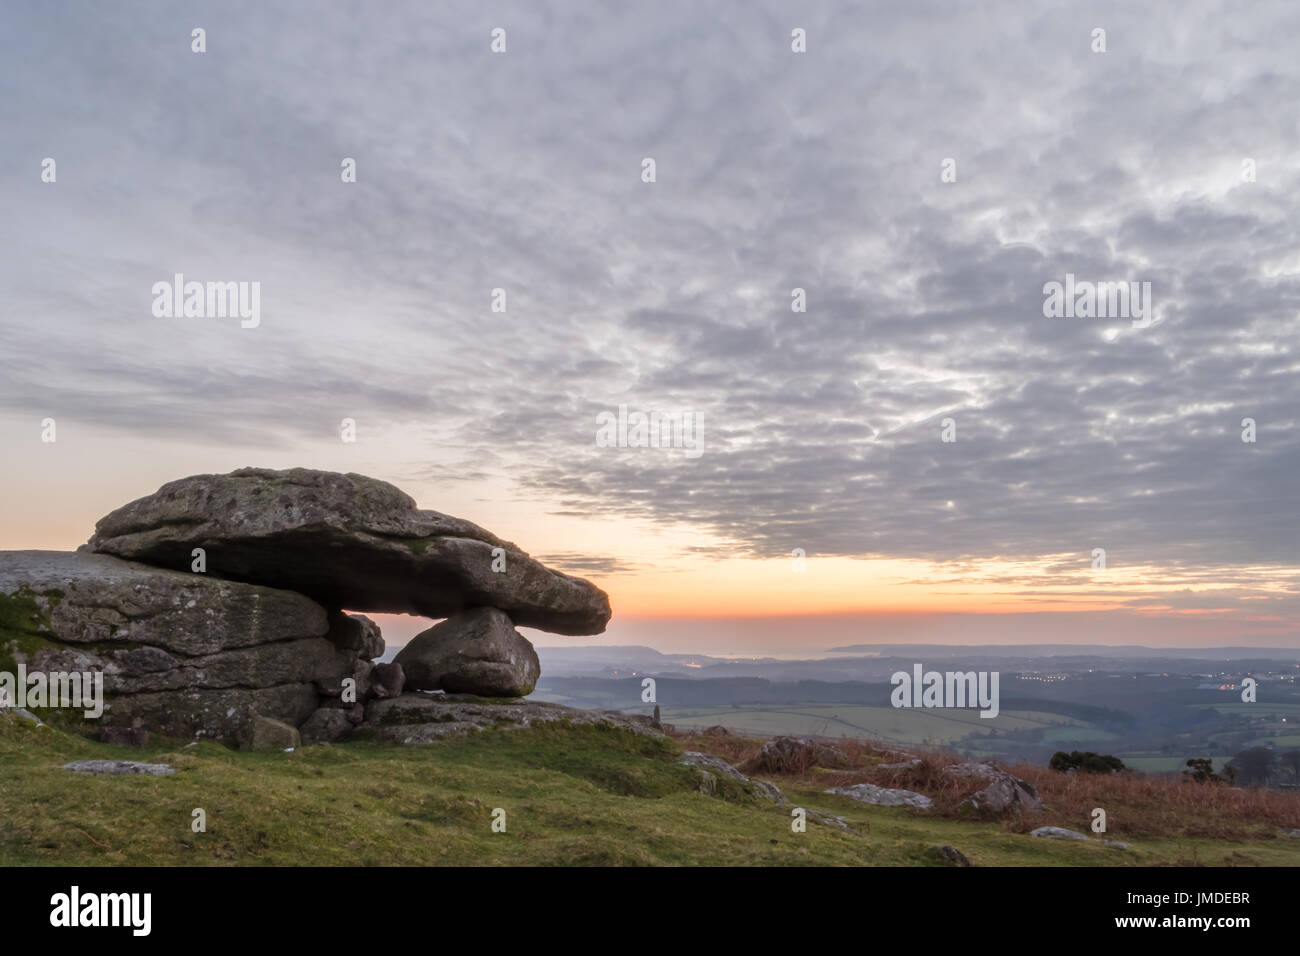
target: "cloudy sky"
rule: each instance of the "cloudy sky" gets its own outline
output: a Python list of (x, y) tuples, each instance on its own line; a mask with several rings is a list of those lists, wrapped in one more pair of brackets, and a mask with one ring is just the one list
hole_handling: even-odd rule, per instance
[[(616, 618), (604, 639), (681, 650), (798, 654), (869, 640), (1300, 645), (1300, 325), (1300, 71), (1294, 53), (1300, 10), (1294, 3), (1025, 4), (982, 4), (568, 3), (10, 3), (0, 12), (0, 439), (13, 456), (1, 479), (0, 547), (75, 548), (103, 513), (178, 476), (253, 465), (354, 470), (398, 483), (424, 506), (467, 517), (609, 590)], [(261, 320), (155, 317), (152, 286), (179, 273), (194, 281), (260, 282)], [(1151, 283), (1152, 319), (1044, 317), (1044, 283), (1085, 280)], [(601, 447), (597, 417), (620, 407), (696, 416), (703, 449)], [(340, 440), (341, 419), (355, 419), (357, 442)], [(44, 418), (57, 421), (57, 441), (41, 442)]]

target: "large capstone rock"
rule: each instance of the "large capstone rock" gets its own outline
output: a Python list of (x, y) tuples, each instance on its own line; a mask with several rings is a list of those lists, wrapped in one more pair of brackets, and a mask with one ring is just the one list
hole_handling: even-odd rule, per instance
[(548, 569), (517, 547), (470, 522), (416, 506), (414, 500), (391, 484), (361, 475), (296, 469), (282, 471), (249, 468), (222, 475), (198, 475), (174, 481), (100, 519), (86, 549), (170, 568), (190, 569), (195, 548), (203, 548), (210, 574), (302, 592), (329, 607), (445, 618), (477, 605), (501, 608), (518, 624), (569, 635), (601, 634), (611, 614), (606, 594), (588, 581)]
[(508, 616), (495, 608), (478, 608), (454, 616), (417, 635), (396, 657), (406, 676), (406, 688), (412, 690), (441, 690), (487, 697), (523, 697), (532, 692), (541, 673), (538, 655), (530, 642), (517, 632)]

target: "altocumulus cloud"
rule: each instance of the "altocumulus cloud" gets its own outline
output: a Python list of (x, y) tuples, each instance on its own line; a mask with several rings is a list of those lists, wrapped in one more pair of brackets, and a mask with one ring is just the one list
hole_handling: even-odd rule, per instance
[[(436, 473), (499, 472), (559, 510), (692, 523), (737, 553), (1033, 558), (1112, 546), (1112, 560), (1196, 567), (1295, 563), (1300, 468), (1296, 126), (1287, 112), (1300, 97), (1300, 70), (1282, 41), (1300, 28), (1295, 4), (1162, 3), (1151, 7), (918, 3), (873, 10), (850, 4), (568, 5), (363, 4), (7, 5), (0, 47), (1, 187), (6, 368), (0, 408), (26, 414), (35, 402), (105, 428), (282, 446), (321, 434), (325, 406), (365, 409), (369, 421), (416, 432), (434, 420), (455, 439), (419, 466)], [(154, 320), (148, 289), (172, 274), (263, 283), (263, 326)], [(619, 406), (693, 410), (704, 420), (704, 456), (595, 447), (596, 414)], [(1066, 276), (1152, 283), (1154, 325), (1042, 316), (1043, 284)], [(34, 170), (44, 155), (59, 159), (58, 185), (40, 184)], [(490, 55), (487, 32), (507, 28), (509, 53)], [(357, 158), (358, 183), (340, 185), (339, 160)], [(208, 54), (189, 52), (191, 27), (208, 30)], [(1257, 419), (1259, 442), (1240, 443), (1241, 418)], [(790, 53), (794, 26), (808, 30), (808, 53)], [(507, 289), (508, 312), (488, 312), (494, 287)], [(658, 182), (640, 182), (641, 158), (656, 159)], [(1107, 53), (1091, 52), (1090, 30), (1107, 29)], [(807, 312), (790, 311), (794, 287), (807, 290)], [(956, 160), (957, 182), (940, 182), (941, 161)], [(941, 420), (951, 417), (958, 441), (940, 443)], [(1241, 181), (1244, 157), (1257, 162), (1257, 182)]]

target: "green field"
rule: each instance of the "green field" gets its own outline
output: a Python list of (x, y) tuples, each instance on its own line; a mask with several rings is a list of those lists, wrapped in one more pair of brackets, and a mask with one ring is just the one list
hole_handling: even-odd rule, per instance
[(721, 725), (742, 734), (769, 736), (785, 734), (842, 737), (868, 737), (900, 746), (951, 745), (973, 734), (1032, 729), (1077, 730), (1081, 735), (1070, 739), (1105, 739), (1105, 732), (1092, 731), (1079, 721), (1062, 715), (1028, 711), (1006, 711), (993, 718), (981, 718), (977, 710), (954, 710), (916, 709), (851, 705), (794, 705), (784, 708), (663, 708), (662, 720), (684, 729), (701, 729), (713, 725)]

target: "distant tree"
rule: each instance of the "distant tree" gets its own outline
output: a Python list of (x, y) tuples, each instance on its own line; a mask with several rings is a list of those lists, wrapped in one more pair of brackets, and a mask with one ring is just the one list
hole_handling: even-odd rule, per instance
[(1235, 778), (1245, 786), (1264, 787), (1272, 781), (1277, 772), (1277, 758), (1273, 748), (1259, 746), (1250, 748), (1239, 753), (1228, 763), (1228, 768), (1233, 771)]
[(1231, 782), (1234, 775), (1232, 768), (1226, 768), (1227, 776), (1221, 776), (1214, 772), (1212, 758), (1189, 758), (1186, 763), (1187, 769), (1182, 772), (1193, 782), (1200, 783), (1218, 783)]
[(1060, 772), (1077, 771), (1091, 773), (1111, 773), (1125, 770), (1124, 765), (1120, 759), (1112, 755), (1100, 755), (1093, 752), (1084, 752), (1074, 751), (1068, 754), (1063, 751), (1057, 751), (1052, 757), (1049, 763), (1050, 769)]

